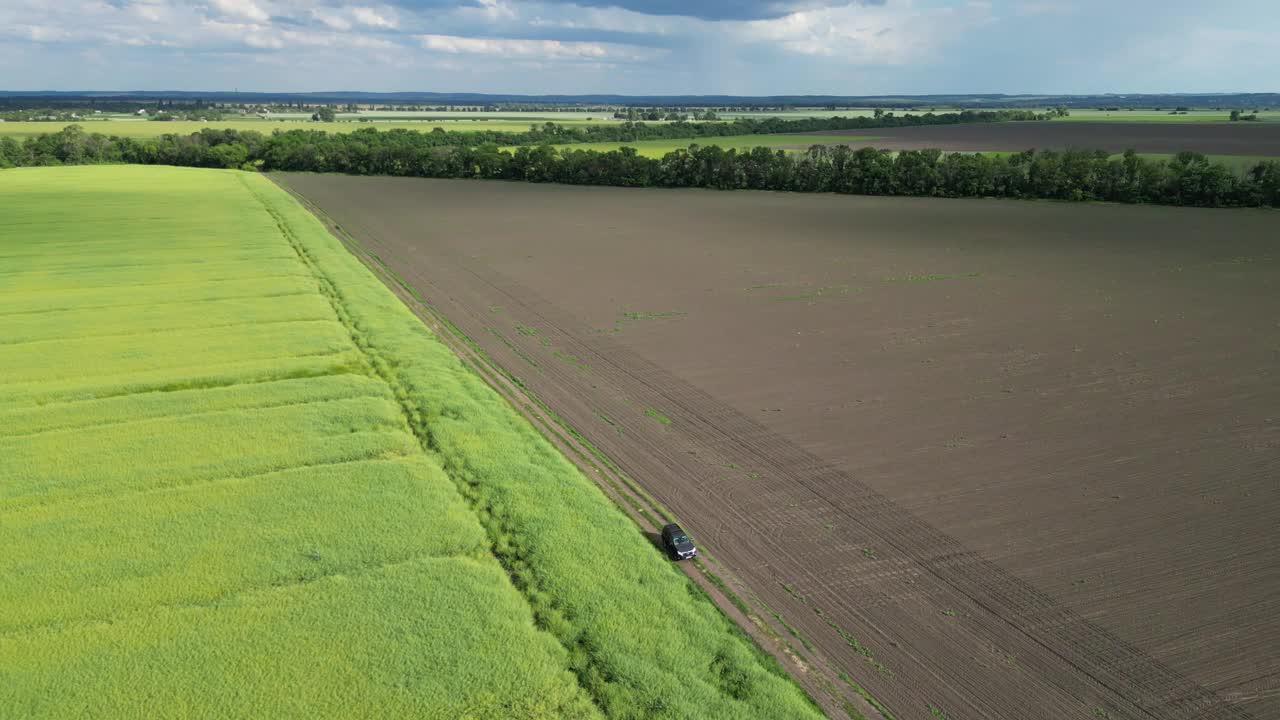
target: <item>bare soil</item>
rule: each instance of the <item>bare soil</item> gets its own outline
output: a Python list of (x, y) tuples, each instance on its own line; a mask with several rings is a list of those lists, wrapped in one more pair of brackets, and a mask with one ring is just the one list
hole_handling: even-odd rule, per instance
[(813, 647), (902, 718), (1010, 718), (1280, 718), (1280, 537), (1275, 520), (1280, 501), (1280, 255), (1275, 212), (1016, 202), (592, 188), (291, 174), (281, 179), (319, 207), (678, 518), (706, 549)]
[(1188, 150), (1214, 155), (1280, 156), (1280, 123), (1199, 123), (1077, 122), (1013, 122), (949, 125), (831, 132), (826, 134), (837, 135), (877, 136), (873, 141), (858, 139), (847, 144), (857, 147), (867, 146), (897, 150), (909, 150), (935, 148), (950, 151), (1001, 151), (1085, 149), (1102, 149), (1118, 153), (1131, 149), (1141, 153), (1170, 154)]

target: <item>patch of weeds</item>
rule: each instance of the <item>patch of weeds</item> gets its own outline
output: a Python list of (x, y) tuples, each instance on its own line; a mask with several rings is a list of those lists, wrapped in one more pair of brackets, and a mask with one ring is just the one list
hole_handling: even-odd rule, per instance
[(865, 700), (887, 720), (896, 720), (895, 716), (884, 706), (878, 701), (864, 688), (860, 685), (845, 671), (839, 670), (837, 673), (838, 677), (844, 682), (857, 694)]
[(814, 652), (814, 648), (802, 634), (785, 620), (782, 615), (770, 609), (770, 614), (794, 637), (810, 652)]
[(930, 712), (932, 716), (941, 720), (946, 720), (947, 716), (945, 712), (936, 706), (931, 704), (928, 707)]
[(539, 365), (536, 360), (514, 344), (508, 339), (498, 329), (491, 327), (485, 327), (486, 331), (492, 335), (505, 345), (511, 351), (531, 366), (537, 368)]
[[(828, 618), (822, 616), (828, 625), (834, 629), (849, 646), (866, 659), (867, 663), (871, 666), (880, 674), (887, 677), (893, 677), (894, 673), (885, 665), (875, 659), (872, 650), (863, 644), (852, 634)], [(822, 613), (816, 610), (821, 617)]]
[(622, 324), (627, 321), (646, 321), (670, 319), (687, 315), (687, 313), (682, 311), (652, 312), (628, 311), (624, 311), (620, 313), (621, 317), (615, 321), (612, 327), (607, 329), (599, 329), (595, 332), (606, 333), (620, 333), (622, 329)]
[(847, 295), (851, 293), (861, 292), (861, 289), (845, 285), (840, 285), (836, 286), (824, 286), (810, 292), (796, 295), (783, 296), (771, 299), (774, 302), (783, 302), (813, 300), (824, 297), (840, 296)]
[(656, 409), (651, 407), (649, 407), (644, 410), (644, 414), (659, 421), (662, 425), (671, 425), (672, 423), (671, 419)]
[(538, 335), (538, 331), (534, 327), (521, 324), (516, 324), (515, 329), (521, 335), (528, 337), (533, 337)]
[(874, 560), (879, 559), (874, 549), (870, 548), (863, 548), (862, 553), (865, 558)]
[(1099, 707), (1095, 707), (1093, 711), (1094, 716), (1103, 720), (1109, 720), (1111, 716), (1108, 711), (1104, 709)]
[(849, 700), (843, 700), (841, 706), (846, 715), (852, 720), (868, 720)]
[(598, 409), (594, 409), (593, 411), (596, 417), (612, 427), (616, 432), (620, 436), (624, 434), (624, 430), (620, 425), (607, 415)]
[(493, 314), (499, 314), (505, 311), (505, 308), (502, 306), (498, 306), (490, 306), (489, 311)]
[(801, 594), (799, 592), (794, 586), (789, 583), (783, 582), (779, 582), (779, 584), (787, 593), (801, 602), (807, 604), (808, 602), (807, 598)]
[(931, 282), (980, 277), (982, 272), (973, 272), (964, 274), (932, 274), (910, 275), (899, 277), (887, 277), (883, 278), (883, 282), (890, 283), (915, 282)]
[(957, 617), (957, 611), (953, 609), (947, 609), (942, 612), (943, 616), (952, 617)]
[(785, 286), (785, 283), (776, 283), (768, 283), (753, 285), (746, 288), (747, 291), (776, 288)]
[(733, 591), (729, 587), (717, 574), (710, 571), (698, 561), (696, 563), (703, 574), (722, 594), (727, 600), (745, 616), (749, 618), (755, 616), (754, 610), (750, 608), (744, 600)]
[(625, 311), (621, 313), (623, 319), (633, 321), (641, 321), (666, 319), (688, 315), (686, 312), (678, 311), (656, 312), (633, 312)]
[(558, 350), (556, 350), (552, 353), (555, 358), (568, 363), (582, 370), (586, 370), (590, 367), (577, 356), (572, 354), (562, 352)]

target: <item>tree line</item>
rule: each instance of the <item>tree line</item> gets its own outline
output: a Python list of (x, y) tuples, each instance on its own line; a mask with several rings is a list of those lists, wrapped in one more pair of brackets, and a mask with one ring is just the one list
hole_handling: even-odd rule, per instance
[(913, 196), (1030, 198), (1221, 207), (1250, 206), (1280, 207), (1280, 161), (1261, 161), (1239, 173), (1196, 152), (1183, 152), (1167, 160), (1144, 158), (1131, 151), (1117, 157), (1106, 151), (1028, 151), (999, 156), (926, 150), (896, 152), (871, 148), (819, 145), (794, 154), (766, 146), (742, 151), (697, 143), (659, 158), (642, 157), (631, 147), (607, 152), (542, 144), (504, 150), (492, 142), (460, 146), (435, 145), (428, 141), (430, 132), (365, 130), (344, 134), (297, 130), (266, 135), (259, 132), (209, 129), (189, 135), (170, 134), (148, 139), (109, 137), (70, 126), (59, 132), (33, 137), (21, 143), (11, 138), (0, 139), (0, 167), (74, 164), (121, 163), (445, 178), (470, 178), (612, 186), (737, 189)]
[(741, 118), (730, 121), (714, 121), (715, 116), (701, 115), (698, 122), (683, 120), (656, 123), (626, 121), (615, 123), (566, 125), (549, 121), (542, 124), (533, 124), (528, 131), (496, 131), (490, 130), (448, 131), (438, 127), (427, 133), (421, 141), (434, 146), (472, 146), (490, 142), (504, 146), (609, 142), (632, 142), (650, 140), (692, 139), (762, 134), (807, 133), (920, 126), (1040, 120), (1050, 119), (1051, 115), (1022, 110), (999, 110), (898, 115), (880, 112), (873, 117), (789, 118)]

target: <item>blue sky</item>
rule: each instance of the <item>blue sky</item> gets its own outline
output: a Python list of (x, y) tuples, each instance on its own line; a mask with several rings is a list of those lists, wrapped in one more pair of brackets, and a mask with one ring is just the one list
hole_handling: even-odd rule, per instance
[(363, 0), (353, 5), (321, 0), (0, 0), (0, 89), (86, 89), (296, 91), (336, 90), (549, 93), (700, 94), (779, 94), (1199, 92), (1280, 92), (1280, 3), (1275, 0), (1222, 0), (1216, 3), (1179, 0), (715, 0), (462, 0)]

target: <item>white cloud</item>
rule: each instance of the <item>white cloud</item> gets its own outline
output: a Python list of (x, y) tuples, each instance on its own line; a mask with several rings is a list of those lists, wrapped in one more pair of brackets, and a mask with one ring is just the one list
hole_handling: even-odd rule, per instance
[(504, 0), (477, 0), (480, 14), (491, 21), (498, 20), (514, 20), (517, 16), (517, 12), (509, 3)]
[(349, 30), (352, 26), (352, 22), (346, 18), (339, 14), (326, 9), (317, 9), (313, 8), (310, 12), (312, 18), (324, 25), (335, 30), (342, 31)]
[(368, 27), (392, 29), (398, 27), (398, 23), (394, 16), (387, 14), (383, 14), (387, 11), (380, 12), (370, 7), (354, 7), (351, 12), (355, 22)]
[(617, 60), (634, 61), (653, 57), (660, 53), (646, 49), (601, 42), (578, 42), (551, 40), (537, 40), (506, 38), (482, 38), (451, 35), (427, 34), (417, 36), (422, 47), (430, 51), (451, 54), (461, 54), (530, 60)]
[(917, 8), (911, 0), (905, 2), (880, 5), (853, 5), (796, 12), (774, 19), (727, 23), (730, 32), (743, 42), (769, 45), (802, 55), (819, 56), (858, 65), (902, 65), (926, 60), (946, 42), (993, 19), (990, 2), (973, 1), (961, 6)]
[(223, 16), (242, 19), (256, 23), (267, 23), (270, 19), (270, 15), (252, 0), (211, 0), (211, 7)]
[(584, 42), (565, 42), (545, 40), (527, 40), (503, 38), (479, 38), (445, 35), (428, 34), (419, 36), (423, 48), (434, 51), (456, 54), (467, 54), (490, 55), (505, 57), (580, 57), (601, 58), (607, 54), (603, 44)]
[(1079, 8), (1072, 4), (1060, 1), (1032, 0), (1023, 0), (1015, 3), (1013, 7), (1015, 15), (1021, 17), (1033, 17), (1043, 15), (1064, 15), (1076, 12)]
[(571, 7), (567, 12), (563, 6), (541, 6), (538, 12), (526, 21), (533, 27), (558, 28), (651, 34), (658, 35), (689, 35), (707, 32), (717, 23), (690, 17), (663, 15), (649, 15), (617, 7), (589, 8)]

